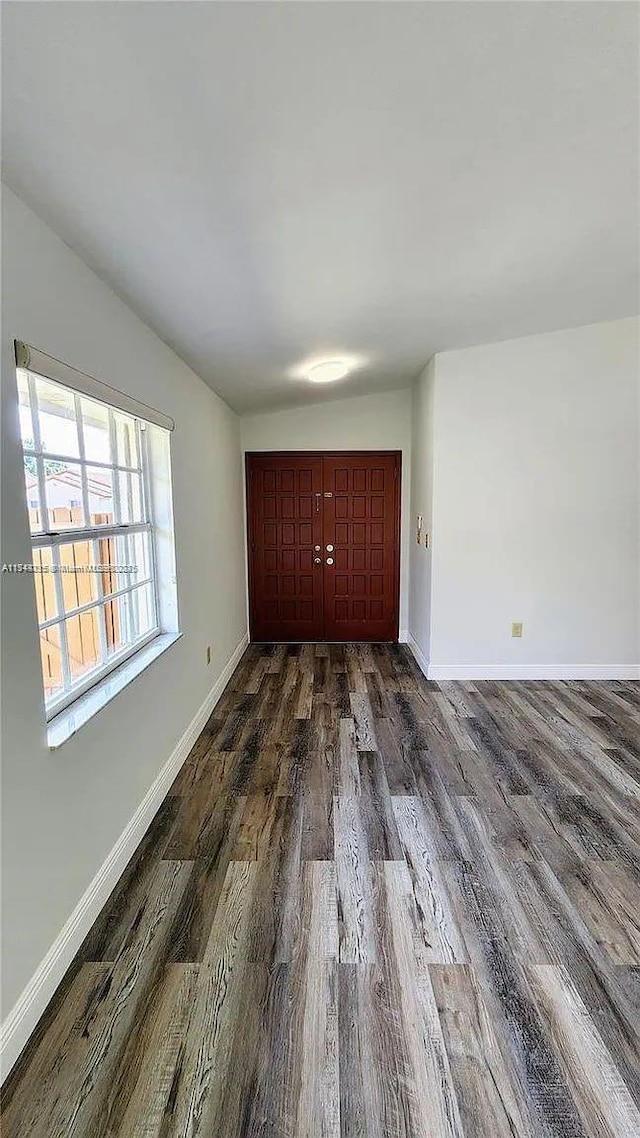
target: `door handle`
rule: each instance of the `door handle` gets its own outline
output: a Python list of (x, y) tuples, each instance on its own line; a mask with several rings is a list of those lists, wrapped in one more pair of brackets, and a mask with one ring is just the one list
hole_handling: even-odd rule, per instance
[(319, 557), (315, 557), (314, 560), (314, 564), (320, 564), (321, 562), (321, 558)]
[(334, 564), (334, 560), (332, 557), (328, 557), (326, 561), (327, 566), (328, 565), (332, 565)]

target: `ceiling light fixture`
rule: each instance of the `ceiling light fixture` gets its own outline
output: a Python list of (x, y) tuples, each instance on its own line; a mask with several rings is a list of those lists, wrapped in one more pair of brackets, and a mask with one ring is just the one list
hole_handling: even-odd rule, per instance
[(307, 373), (307, 377), (311, 382), (318, 383), (332, 382), (343, 378), (349, 373), (349, 364), (342, 360), (330, 360), (318, 363), (310, 367)]

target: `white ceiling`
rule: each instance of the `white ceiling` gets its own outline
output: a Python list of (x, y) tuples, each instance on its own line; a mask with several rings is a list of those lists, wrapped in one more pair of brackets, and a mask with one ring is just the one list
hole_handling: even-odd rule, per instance
[[(137, 3), (18, 3), (3, 3), (4, 179), (213, 387), (239, 411), (407, 385), (434, 351), (629, 315), (638, 311), (638, 6), (625, 3)], [(296, 368), (307, 358), (346, 354), (361, 364), (349, 380), (324, 389), (295, 377)]]

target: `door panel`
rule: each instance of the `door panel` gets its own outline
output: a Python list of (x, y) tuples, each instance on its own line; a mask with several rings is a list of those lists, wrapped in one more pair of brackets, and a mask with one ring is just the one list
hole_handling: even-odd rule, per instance
[(251, 636), (255, 640), (344, 640), (385, 641), (397, 639), (399, 600), (399, 512), (400, 454), (357, 452), (346, 454), (247, 454), (247, 481)]
[(323, 514), (325, 638), (329, 640), (366, 640), (381, 641), (398, 639), (397, 543), (399, 462), (394, 454), (363, 455), (325, 456), (323, 460)]
[(320, 549), (322, 538), (321, 518), (322, 460), (318, 457), (300, 458), (265, 455), (250, 456), (247, 464), (248, 508), (250, 554), (250, 597), (252, 638), (256, 640), (317, 640), (323, 637), (322, 562)]

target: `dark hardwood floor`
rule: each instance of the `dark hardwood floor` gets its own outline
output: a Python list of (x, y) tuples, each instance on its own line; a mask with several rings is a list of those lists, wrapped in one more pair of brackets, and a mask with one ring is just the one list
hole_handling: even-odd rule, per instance
[(110, 902), (94, 927), (4, 1092), (3, 1138), (441, 1138), (639, 1138), (640, 1074), (637, 1033), (640, 1010), (640, 686), (636, 683), (439, 683), (424, 681), (406, 648), (395, 646), (251, 646)]

